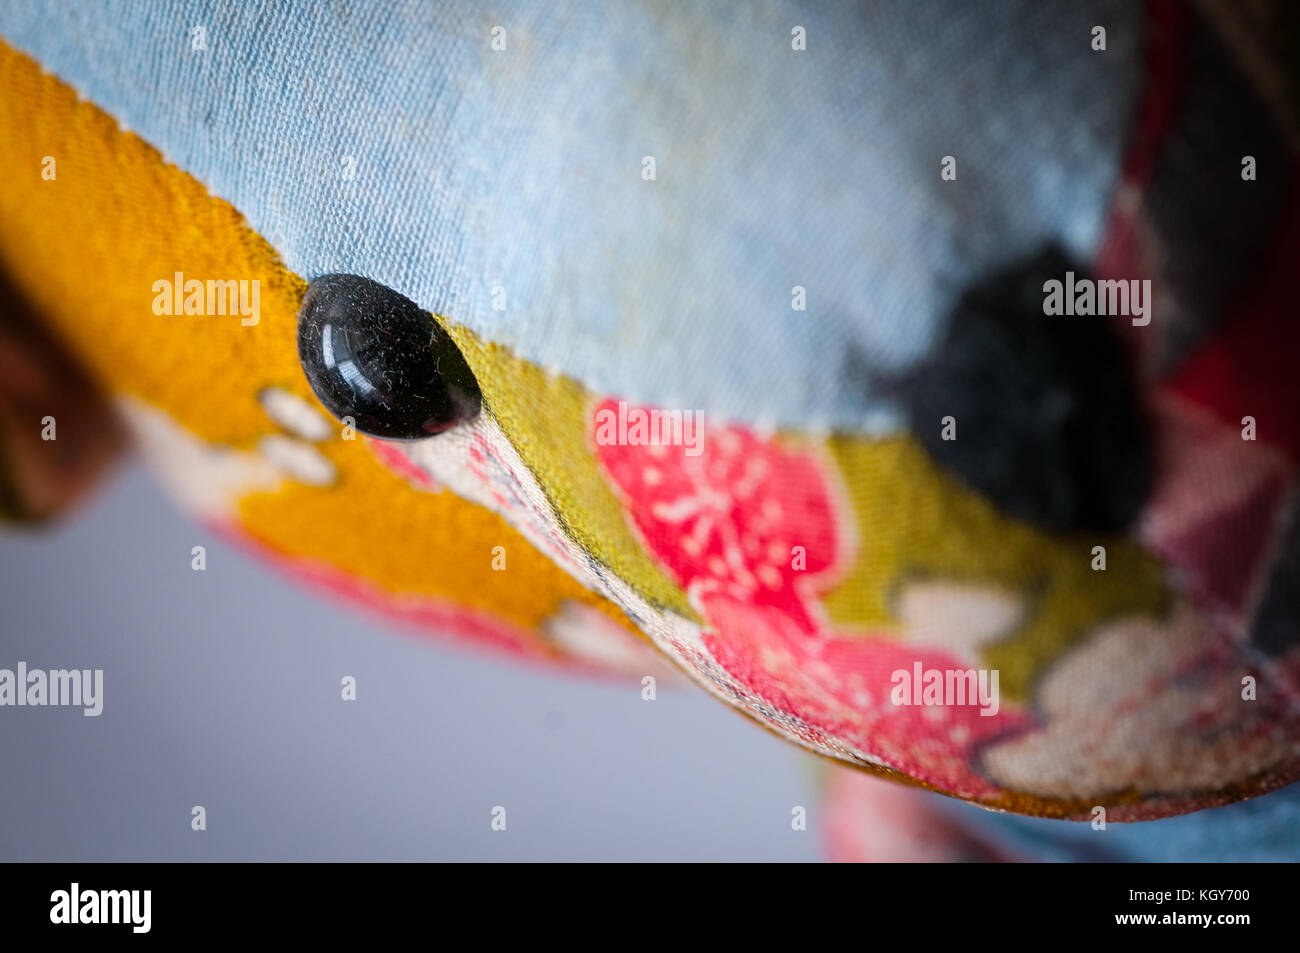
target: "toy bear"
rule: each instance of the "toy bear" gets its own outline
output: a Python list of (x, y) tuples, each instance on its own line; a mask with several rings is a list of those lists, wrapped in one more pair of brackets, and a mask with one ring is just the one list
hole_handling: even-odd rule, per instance
[[(1300, 244), (1293, 12), (1283, 4), (969, 2), (719, 5), (373, 3), (333, 6), (9, 1), (0, 10), (0, 265), (10, 289), (0, 347), (4, 506), (15, 518), (55, 514), (84, 492), (122, 444), (137, 445), (195, 517), (306, 582), (404, 623), (540, 662), (631, 675), (677, 671), (763, 726), (832, 762), (1003, 812), (1060, 819), (1149, 820), (1227, 804), (1280, 789), (1300, 776), (1300, 529), (1294, 509), (1300, 434), (1292, 278)], [(877, 787), (837, 780), (846, 825)]]

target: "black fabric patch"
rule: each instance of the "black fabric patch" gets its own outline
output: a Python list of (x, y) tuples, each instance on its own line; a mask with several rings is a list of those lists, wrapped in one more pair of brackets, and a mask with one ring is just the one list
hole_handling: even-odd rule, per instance
[[(963, 293), (942, 339), (928, 360), (901, 384), (915, 435), (936, 462), (1008, 514), (1056, 530), (1116, 531), (1131, 525), (1147, 498), (1151, 477), (1147, 434), (1127, 359), (1112, 327), (1115, 317), (1045, 315), (1044, 282), (1063, 279), (1067, 270), (1084, 277), (1057, 249), (1050, 249), (983, 280)], [(955, 417), (956, 440), (942, 439), (943, 417)]]

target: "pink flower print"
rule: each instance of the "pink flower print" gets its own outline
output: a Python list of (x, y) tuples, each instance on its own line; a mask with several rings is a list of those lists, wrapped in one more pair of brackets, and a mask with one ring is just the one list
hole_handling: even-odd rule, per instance
[[(704, 431), (697, 456), (680, 446), (648, 445), (596, 445), (596, 454), (627, 503), (627, 509), (650, 551), (696, 601), (713, 593), (783, 613), (808, 635), (817, 629), (800, 591), (812, 589), (814, 580), (836, 564), (839, 544), (832, 502), (819, 463), (810, 455), (786, 450), (737, 427)], [(605, 400), (595, 411), (616, 411), (617, 402)]]
[(960, 797), (973, 799), (993, 797), (1001, 790), (974, 769), (979, 749), (996, 740), (1021, 734), (1035, 726), (1033, 716), (1020, 706), (1001, 701), (996, 714), (982, 715), (979, 705), (897, 705), (892, 698), (894, 672), (912, 670), (918, 661), (925, 670), (966, 670), (969, 664), (941, 650), (921, 648), (886, 637), (841, 637), (828, 632), (823, 640), (808, 640), (781, 616), (716, 594), (705, 599), (705, 612), (717, 632), (704, 635), (704, 642), (718, 664), (777, 714), (803, 740), (810, 743), (846, 742), (859, 752), (869, 754), (912, 777)]

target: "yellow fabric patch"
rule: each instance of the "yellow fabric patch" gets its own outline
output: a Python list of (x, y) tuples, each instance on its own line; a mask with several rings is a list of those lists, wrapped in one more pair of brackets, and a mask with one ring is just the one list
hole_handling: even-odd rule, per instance
[[(355, 442), (336, 439), (317, 447), (338, 467), (339, 481), (328, 488), (291, 485), (277, 492), (251, 494), (241, 501), (240, 510), (244, 528), (264, 545), (294, 558), (324, 561), (348, 575), (372, 582), (392, 594), (440, 597), (534, 630), (568, 598), (597, 606), (631, 627), (621, 609), (589, 592), (494, 513), (467, 502), (449, 491), (433, 494), (416, 492)], [(507, 570), (492, 572), (493, 547), (504, 546)]]
[[(893, 626), (897, 621), (892, 606), (900, 586), (912, 578), (941, 578), (958, 582), (989, 583), (1024, 593), (1031, 602), (1026, 622), (1012, 637), (983, 650), (989, 665), (1000, 670), (1001, 688), (1012, 698), (1024, 698), (1034, 674), (1102, 620), (1131, 614), (1164, 614), (1169, 598), (1159, 563), (1131, 540), (1105, 535), (1049, 535), (999, 514), (989, 502), (939, 471), (910, 437), (872, 441), (836, 436), (830, 445), (857, 518), (859, 542), (857, 556), (848, 574), (823, 599), (832, 620), (842, 628)], [(1092, 547), (1100, 545), (1106, 548), (1106, 571), (1093, 571)]]
[(549, 374), (498, 345), (484, 342), (464, 327), (447, 326), (478, 379), (486, 401), (505, 434), (546, 493), (564, 527), (579, 544), (654, 605), (698, 622), (682, 590), (647, 554), (629, 526), (621, 505), (591, 450), (588, 426), (592, 396), (569, 378)]
[[(157, 151), (132, 134), (121, 132), (113, 120), (22, 55), (0, 43), (0, 152), (7, 178), (0, 192), (0, 258), (20, 288), (109, 392), (126, 392), (168, 412), (181, 426), (205, 440), (248, 448), (256, 437), (274, 430), (255, 398), (258, 388), (272, 383), (309, 397), (294, 351), (296, 312), (305, 282), (284, 268), (271, 248), (247, 227), (231, 205), (211, 198), (197, 181), (164, 162)], [(156, 316), (152, 284), (177, 272), (199, 279), (260, 279), (260, 324), (243, 328), (239, 316)], [(41, 178), (46, 155), (54, 160), (55, 179)]]
[[(165, 412), (201, 440), (252, 452), (263, 436), (280, 433), (256, 398), (262, 388), (280, 387), (319, 407), (300, 369), (296, 348), (296, 314), (306, 282), (286, 269), (270, 246), (247, 227), (239, 213), (106, 115), (17, 51), (0, 41), (0, 167), (7, 171), (0, 198), (0, 264), (109, 393), (132, 395)], [(335, 464), (340, 478), (329, 488), (289, 483), (276, 492), (252, 494), (240, 502), (241, 526), (252, 538), (288, 557), (318, 561), (397, 593), (437, 598), (486, 610), (531, 630), (569, 599), (593, 605), (639, 636), (640, 632), (615, 605), (587, 590), (494, 514), (448, 492), (432, 494), (416, 490), (380, 464), (361, 439), (346, 441), (337, 433), (316, 447)], [(260, 322), (243, 327), (238, 316), (158, 316), (153, 311), (155, 280), (172, 280), (176, 271), (200, 280), (260, 280)], [(508, 571), (491, 571), (491, 549), (506, 547)], [(42, 178), (46, 155), (54, 159), (54, 179)], [(511, 388), (529, 387), (533, 381), (521, 377)]]

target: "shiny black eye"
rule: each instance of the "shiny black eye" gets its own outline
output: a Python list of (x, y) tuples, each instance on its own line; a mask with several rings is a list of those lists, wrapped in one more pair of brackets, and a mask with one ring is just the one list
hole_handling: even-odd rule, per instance
[(298, 351), (304, 371), (320, 402), (337, 418), (353, 417), (357, 431), (387, 439), (414, 439), (439, 433), (474, 417), (480, 410), (481, 393), (473, 374), (454, 342), (432, 317), (407, 298), (382, 284), (356, 275), (330, 274), (311, 282), (304, 297), (298, 319)]

